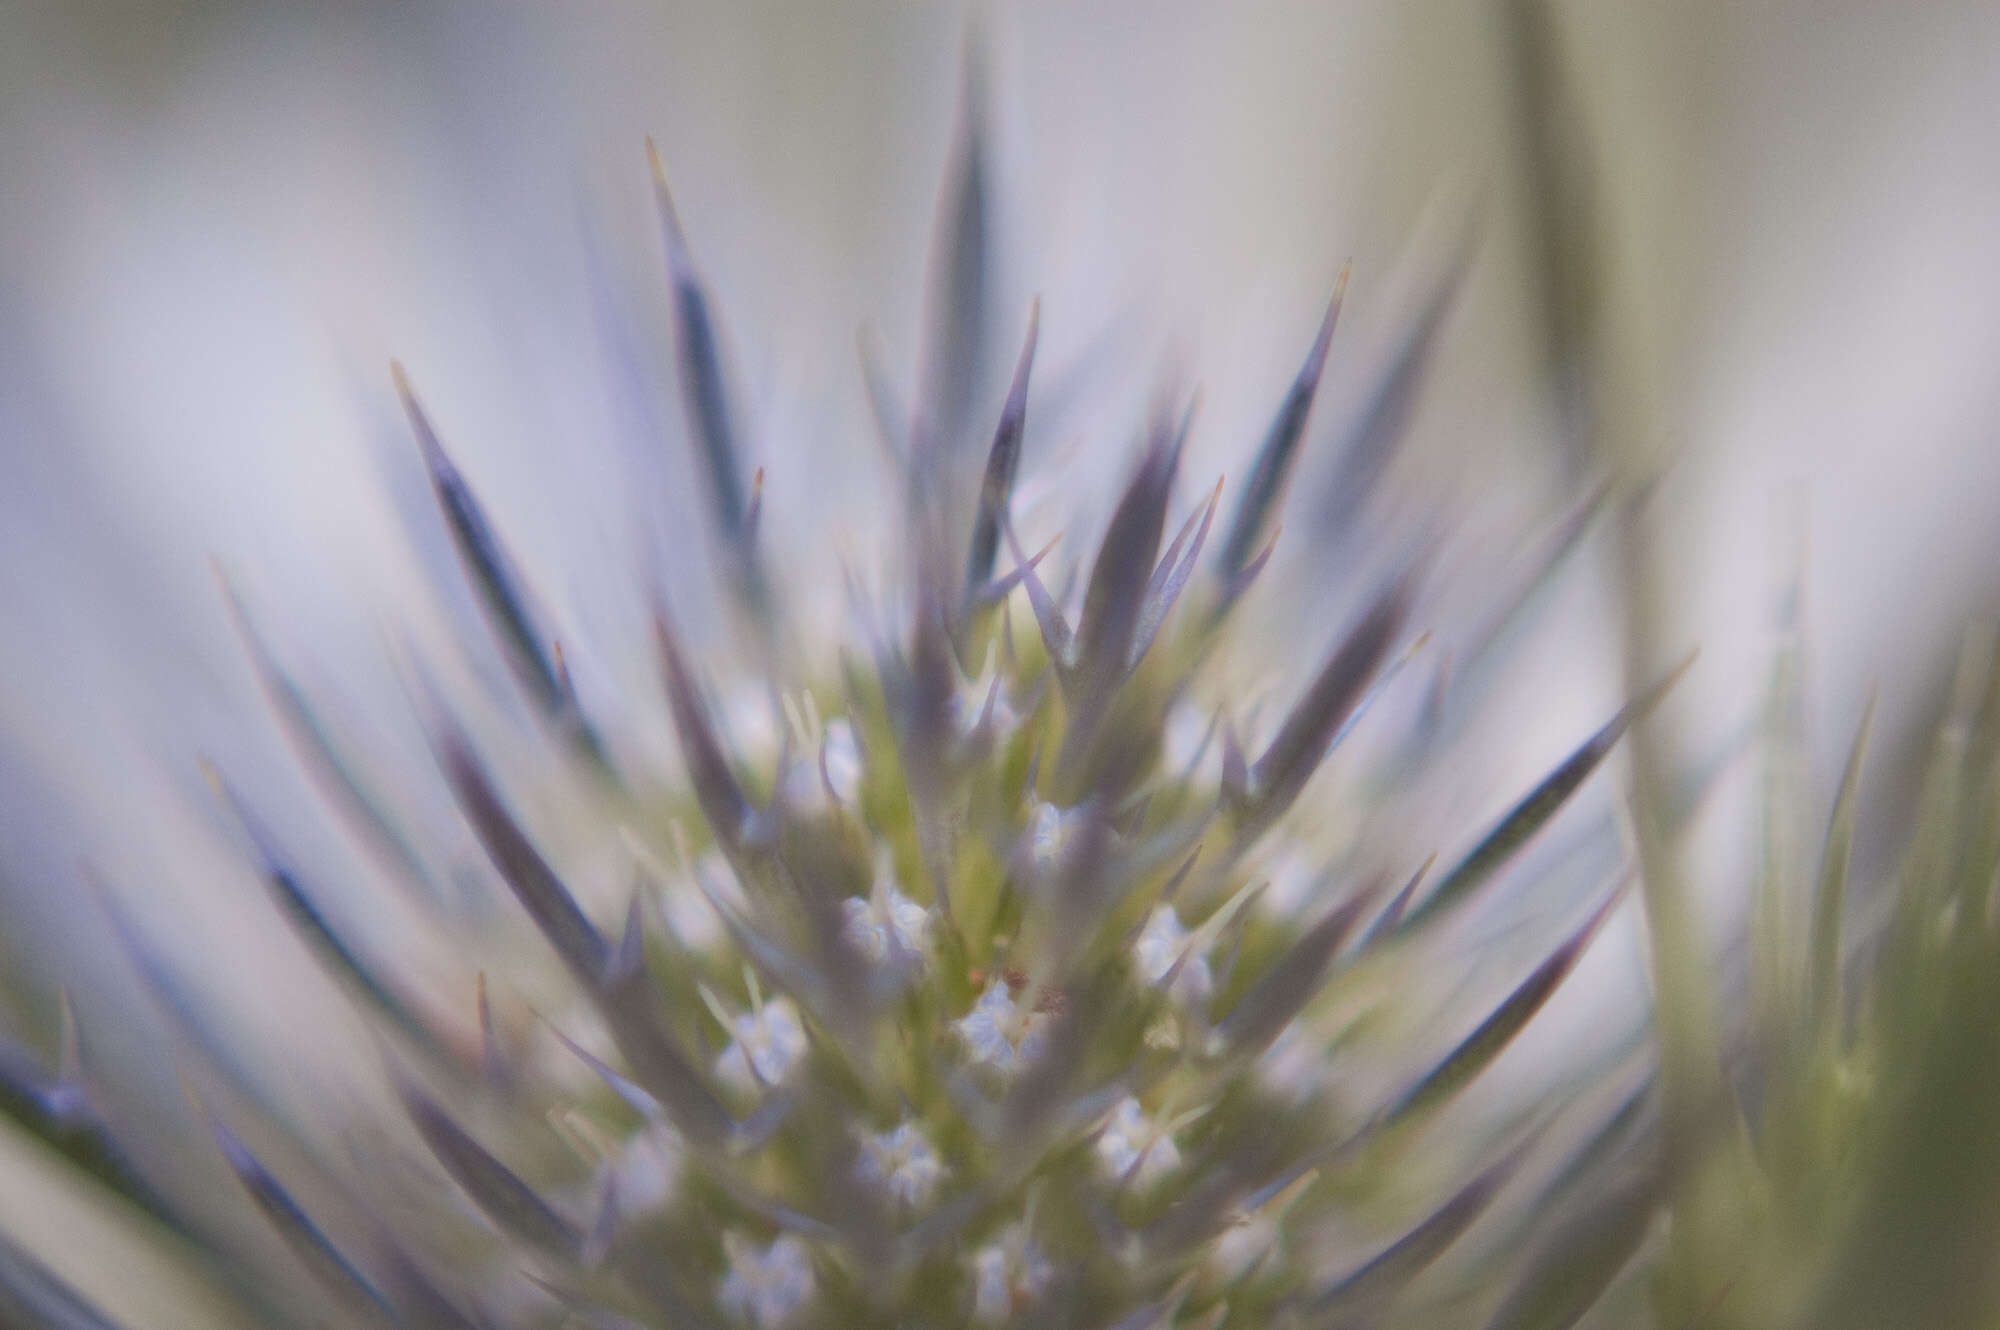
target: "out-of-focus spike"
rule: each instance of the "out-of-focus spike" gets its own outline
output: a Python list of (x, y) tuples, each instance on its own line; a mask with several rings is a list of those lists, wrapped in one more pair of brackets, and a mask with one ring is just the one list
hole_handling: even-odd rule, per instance
[(886, 370), (880, 336), (871, 328), (865, 327), (857, 334), (857, 350), (871, 411), (880, 441), (891, 462), (906, 473), (911, 464), (910, 443), (908, 433), (908, 413)]
[(1176, 1282), (1164, 1297), (1145, 1306), (1112, 1324), (1108, 1330), (1161, 1330), (1171, 1324), (1195, 1286), (1196, 1276), (1191, 1272)]
[(551, 638), (541, 630), (520, 587), (520, 581), (481, 505), (444, 449), (401, 364), (392, 362), (391, 373), (455, 547), (516, 680), (543, 714), (556, 715), (563, 709), (565, 700), (556, 669), (543, 644)]
[(1250, 773), (1253, 825), (1260, 829), (1288, 809), (1330, 749), (1339, 730), (1360, 701), (1401, 627), (1406, 611), (1406, 593), (1400, 585), (1386, 592), (1348, 635), (1286, 719), (1282, 727)]
[(204, 758), (200, 764), (205, 778), (240, 825), (256, 858), (259, 876), (281, 913), (319, 960), (360, 999), (429, 1054), (451, 1061), (435, 1031), (387, 982), (377, 976), (334, 929), (282, 853), (269, 830), (211, 763)]
[(397, 1318), (383, 1295), (338, 1248), (246, 1146), (197, 1100), (197, 1104), (208, 1118), (213, 1135), (228, 1164), (257, 1207), (309, 1272), (332, 1294), (352, 1308), (393, 1320)]
[(441, 765), (464, 813), (494, 866), (566, 965), (593, 990), (604, 974), (609, 955), (608, 943), (508, 812), (486, 777), (486, 773), (455, 724), (445, 719), (436, 744)]
[(1433, 1213), (1369, 1261), (1315, 1299), (1315, 1311), (1381, 1309), (1414, 1278), (1444, 1253), (1489, 1206), (1520, 1166), (1526, 1150), (1517, 1148), (1480, 1172)]
[(990, 581), (1001, 540), (1001, 527), (1004, 510), (1009, 502), (1020, 458), (1025, 427), (1028, 384), (1038, 337), (1040, 306), (1039, 298), (1031, 306), (1024, 343), (989, 452), (965, 572), (966, 595)]
[(1399, 931), (1408, 932), (1438, 917), (1483, 884), (1553, 817), (1608, 754), (1627, 729), (1648, 711), (1693, 664), (1698, 655), (1692, 654), (1645, 694), (1625, 706), (1508, 812), (1405, 919)]
[(671, 626), (663, 611), (655, 614), (655, 634), (663, 668), (668, 699), (680, 740), (681, 750), (696, 796), (718, 839), (733, 852), (741, 849), (752, 828), (754, 813), (726, 759)]
[(1661, 1187), (1653, 1170), (1629, 1170), (1617, 1183), (1584, 1205), (1569, 1210), (1537, 1243), (1519, 1276), (1486, 1324), (1486, 1330), (1567, 1330), (1583, 1319), (1629, 1262), (1651, 1228)]
[(1333, 910), (1312, 927), (1250, 992), (1243, 997), (1215, 1032), (1217, 1048), (1241, 1054), (1255, 1054), (1275, 1039), (1316, 993), (1342, 943), (1375, 895), (1363, 890)]
[(415, 850), (343, 760), (298, 685), (281, 669), (253, 624), (237, 590), (217, 563), (211, 567), (262, 687), (286, 736), (323, 792), (394, 881), (429, 906), (436, 906), (442, 893)]
[(1075, 662), (1075, 650), (1072, 630), (1034, 567), (1034, 563), (1024, 553), (1012, 526), (1002, 515), (1003, 533), (1016, 564), (1016, 575), (1027, 596), (1046, 650), (1059, 676), (1066, 677)]
[(1171, 435), (1160, 431), (1128, 485), (1108, 525), (1088, 582), (1076, 642), (1077, 669), (1088, 680), (1087, 691), (1100, 698), (1126, 671), (1145, 604), (1144, 593), (1159, 554), (1167, 504), (1180, 453)]
[(396, 1090), (417, 1129), (441, 1165), (489, 1218), (508, 1234), (558, 1258), (573, 1259), (581, 1248), (582, 1234), (522, 1180), (469, 1135), (414, 1083), (398, 1073), (393, 1075)]
[(1403, 887), (1370, 925), (1356, 944), (1356, 952), (1365, 951), (1380, 939), (1393, 933), (1400, 924), (1416, 891), (1435, 864), (1438, 855), (1432, 853), (1406, 881)]
[(730, 1137), (736, 1125), (725, 1107), (706, 1084), (661, 1021), (659, 997), (641, 971), (622, 983), (599, 992), (599, 1007), (621, 1054), (630, 1066), (635, 1080), (665, 1108), (677, 1127), (693, 1142), (710, 1146)]
[(746, 576), (755, 574), (755, 553), (746, 533), (747, 502), (742, 474), (742, 456), (732, 419), (719, 348), (707, 296), (670, 193), (665, 170), (656, 145), (649, 138), (647, 148), (674, 293), (678, 374), (689, 427), (705, 472), (713, 516)]
[(1823, 1037), (1833, 1028), (1841, 989), (1840, 974), (1842, 920), (1853, 840), (1859, 780), (1876, 706), (1876, 696), (1871, 692), (1848, 754), (1824, 844), (1812, 926), (1808, 992), (1814, 1029)]
[(744, 541), (754, 544), (758, 530), (762, 509), (765, 484), (765, 471), (763, 467), (759, 467), (753, 472), (750, 496), (743, 519)]
[(927, 275), (918, 425), (913, 454), (921, 464), (925, 453), (967, 444), (987, 357), (993, 264), (992, 208), (987, 153), (982, 65), (976, 45), (968, 42), (962, 86), (959, 131), (940, 196)]
[(983, 608), (998, 604), (1029, 576), (1060, 542), (1059, 534), (1012, 571), (990, 581), (982, 586), (968, 589), (968, 598), (974, 608)]
[(481, 1039), (480, 1075), (489, 1086), (503, 1090), (511, 1086), (514, 1080), (513, 1060), (501, 1039), (493, 1017), (486, 974), (482, 969), (476, 977), (476, 999), (477, 1017)]
[(1349, 420), (1336, 445), (1334, 468), (1325, 487), (1318, 526), (1335, 538), (1346, 535), (1384, 467), (1403, 438), (1411, 412), (1429, 368), (1443, 326), (1470, 265), (1473, 248), (1469, 237), (1460, 242), (1453, 260), (1441, 276), (1387, 368), (1359, 411)]
[(1548, 1000), (1579, 960), (1604, 921), (1624, 898), (1624, 884), (1593, 912), (1586, 922), (1548, 957), (1467, 1037), (1383, 1112), (1379, 1121), (1385, 1128), (1412, 1121), (1447, 1102), (1491, 1064)]
[(1127, 668), (1135, 668), (1149, 649), (1187, 584), (1204, 545), (1222, 490), (1222, 481), (1219, 477), (1217, 483), (1206, 502), (1191, 513), (1161, 558), (1147, 587)]
[(1240, 572), (1225, 582), (1218, 597), (1214, 613), (1218, 621), (1236, 604), (1255, 582), (1270, 561), (1282, 532), (1282, 524), (1274, 524), (1270, 535), (1262, 548)]
[(1254, 553), (1283, 498), (1319, 384), (1349, 278), (1349, 267), (1343, 267), (1312, 345), (1270, 427), (1255, 460), (1234, 517), (1222, 542), (1219, 571), (1226, 583), (1237, 579), (1254, 559)]
[(0, 1232), (0, 1322), (43, 1330), (123, 1330), (74, 1289)]

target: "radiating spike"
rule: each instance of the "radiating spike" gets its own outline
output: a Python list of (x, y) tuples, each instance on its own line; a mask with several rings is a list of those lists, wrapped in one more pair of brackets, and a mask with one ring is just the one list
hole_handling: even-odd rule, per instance
[(81, 869), (84, 881), (109, 926), (111, 934), (149, 996), (167, 1018), (173, 1032), (235, 1088), (273, 1118), (285, 1118), (274, 1107), (239, 1047), (220, 1037), (212, 1021), (204, 1019), (201, 1008), (180, 977), (149, 944), (108, 887), (86, 863)]
[(446, 452), (432, 424), (415, 395), (407, 375), (400, 363), (392, 363), (390, 372), (419, 445), (430, 480), (460, 560), (479, 595), (479, 601), (519, 684), (543, 715), (556, 716), (564, 710), (565, 699), (553, 664), (543, 645), (552, 638), (538, 626), (513, 567), (474, 494)]
[(322, 964), (357, 996), (427, 1052), (452, 1062), (434, 1030), (388, 983), (376, 976), (331, 925), (278, 847), (272, 834), (210, 762), (201, 760), (202, 773), (243, 830), (257, 861), (260, 879), (289, 924)]
[(1147, 588), (1127, 668), (1135, 668), (1150, 648), (1164, 622), (1188, 583), (1205, 542), (1222, 490), (1222, 482), (1219, 478), (1208, 500), (1190, 515), (1162, 557)]
[(1246, 759), (1232, 721), (1225, 717), (1220, 722), (1222, 753), (1222, 768), (1220, 778), (1220, 791), (1224, 805), (1239, 809), (1247, 807), (1250, 797), (1250, 776)]
[(1022, 450), (1029, 378), (1038, 337), (1040, 306), (1039, 298), (1031, 306), (1024, 343), (989, 452), (965, 572), (966, 595), (990, 581), (1000, 545), (1002, 515), (1009, 502)]
[(744, 526), (749, 509), (742, 474), (742, 457), (730, 411), (729, 396), (708, 300), (673, 202), (658, 148), (649, 138), (647, 148), (675, 300), (677, 361), (682, 398), (692, 439), (696, 444), (708, 484), (711, 512), (746, 575), (754, 568), (754, 553)]
[(717, 838), (731, 851), (740, 850), (750, 830), (754, 814), (729, 765), (683, 657), (675, 635), (663, 611), (655, 614), (655, 630), (668, 696), (684, 760), (698, 800)]
[(562, 960), (587, 985), (596, 988), (610, 959), (608, 943), (516, 823), (488, 782), (485, 772), (454, 723), (442, 718), (437, 747), (442, 767), (461, 808), (493, 864)]
[(1444, 1253), (1487, 1208), (1518, 1169), (1525, 1156), (1525, 1149), (1515, 1149), (1476, 1175), (1437, 1210), (1373, 1258), (1315, 1299), (1315, 1310), (1323, 1312), (1338, 1307), (1384, 1307), (1399, 1291)]
[(1060, 542), (1060, 533), (1012, 571), (975, 588), (968, 588), (968, 597), (974, 608), (984, 608), (1000, 603), (1038, 567)]
[(1552, 818), (1603, 760), (1628, 728), (1647, 712), (1695, 662), (1696, 655), (1692, 654), (1643, 696), (1626, 705), (1515, 806), (1479, 842), (1405, 919), (1399, 931), (1406, 933), (1443, 914), (1485, 882)]
[(1171, 1325), (1180, 1308), (1185, 1302), (1195, 1286), (1197, 1276), (1191, 1272), (1178, 1280), (1165, 1297), (1149, 1304), (1113, 1323), (1109, 1330), (1162, 1330)]
[(1384, 594), (1345, 639), (1290, 714), (1251, 772), (1250, 795), (1254, 809), (1253, 825), (1260, 829), (1284, 812), (1297, 797), (1330, 748), (1343, 723), (1358, 704), (1402, 626), (1407, 604), (1405, 589), (1398, 585)]
[(197, 1101), (227, 1162), (259, 1210), (315, 1279), (345, 1304), (394, 1320), (396, 1315), (383, 1295), (319, 1228), (243, 1142)]
[(1346, 535), (1387, 461), (1402, 440), (1414, 404), (1427, 373), (1441, 331), (1470, 263), (1473, 251), (1469, 240), (1462, 241), (1451, 263), (1437, 283), (1381, 378), (1377, 381), (1361, 409), (1348, 422), (1334, 451), (1335, 466), (1325, 487), (1318, 526), (1334, 537)]
[(1356, 952), (1365, 951), (1380, 939), (1393, 933), (1401, 922), (1416, 891), (1435, 864), (1438, 855), (1433, 852), (1406, 881), (1404, 885), (1364, 933), (1356, 945)]
[(486, 974), (482, 969), (476, 977), (476, 999), (477, 1017), (481, 1039), (480, 1075), (487, 1084), (497, 1089), (505, 1090), (513, 1084), (515, 1072), (512, 1059), (502, 1041), (493, 1017)]
[(600, 1007), (617, 1047), (629, 1065), (637, 1082), (666, 1109), (671, 1120), (691, 1141), (710, 1145), (728, 1139), (737, 1125), (660, 1020), (658, 997), (650, 983), (627, 984), (601, 995)]
[(1331, 911), (1301, 937), (1265, 977), (1241, 999), (1215, 1032), (1216, 1047), (1243, 1054), (1255, 1054), (1276, 1038), (1318, 990), (1339, 947), (1374, 897), (1373, 891), (1361, 891)]
[(109, 1130), (93, 1104), (75, 1048), (74, 1017), (66, 1017), (60, 1072), (52, 1079), (36, 1057), (0, 1038), (0, 1114), (127, 1202), (175, 1232), (193, 1232), (191, 1222), (151, 1185)]
[(0, 1323), (20, 1326), (27, 1330), (124, 1330), (74, 1289), (0, 1232)]
[(1132, 478), (1112, 516), (1093, 566), (1079, 623), (1076, 647), (1077, 668), (1091, 680), (1091, 690), (1099, 696), (1125, 672), (1144, 606), (1144, 592), (1159, 553), (1167, 504), (1180, 453), (1169, 435), (1160, 432)]
[(1809, 997), (1814, 1029), (1823, 1036), (1832, 1030), (1841, 989), (1840, 976), (1842, 922), (1853, 839), (1859, 781), (1876, 706), (1876, 696), (1871, 692), (1849, 751), (1825, 839), (1812, 926), (1809, 981)]
[(1276, 524), (1263, 547), (1239, 573), (1225, 583), (1219, 596), (1214, 614), (1218, 621), (1245, 595), (1270, 561), (1282, 532), (1282, 524)]
[(1656, 1175), (1650, 1170), (1631, 1170), (1615, 1185), (1590, 1202), (1563, 1215), (1536, 1246), (1513, 1285), (1486, 1324), (1486, 1330), (1567, 1330), (1583, 1319), (1638, 1250), (1652, 1224), (1660, 1189)]
[(907, 473), (911, 463), (910, 443), (908, 435), (908, 413), (884, 365), (880, 336), (865, 326), (857, 335), (857, 349), (872, 416), (882, 445), (890, 460), (898, 469)]
[(298, 685), (281, 669), (252, 622), (235, 588), (218, 564), (210, 565), (226, 600), (230, 615), (281, 728), (326, 797), (397, 885), (413, 892), (425, 906), (436, 906), (442, 893), (416, 851), (343, 760)]
[(645, 965), (645, 935), (640, 896), (636, 891), (628, 906), (619, 944), (612, 953), (603, 977), (603, 987), (610, 988), (640, 979)]
[(1072, 630), (1036, 571), (1033, 563), (1024, 553), (1011, 524), (1002, 514), (1003, 534), (1016, 564), (1016, 575), (1026, 593), (1047, 653), (1059, 677), (1067, 677), (1075, 663), (1076, 655)]
[(395, 1087), (411, 1119), (435, 1157), (478, 1207), (505, 1232), (549, 1254), (572, 1260), (581, 1249), (582, 1235), (574, 1225), (549, 1206), (532, 1188), (474, 1140), (413, 1082), (394, 1072)]
[(940, 197), (926, 281), (926, 311), (923, 325), (920, 417), (913, 455), (967, 444), (987, 357), (993, 272), (991, 199), (988, 172), (983, 80), (979, 51), (968, 44), (961, 93), (960, 127)]
[(414, 1330), (485, 1330), (484, 1324), (470, 1318), (442, 1293), (414, 1259), (392, 1241), (380, 1240), (386, 1271), (381, 1282), (399, 1313), (398, 1323)]
[(1282, 500), (1317, 390), (1349, 278), (1349, 267), (1343, 267), (1312, 345), (1261, 445), (1221, 550), (1219, 571), (1225, 582), (1234, 581), (1246, 570), (1265, 531)]
[(627, 1106), (648, 1119), (666, 1121), (665, 1108), (656, 1098), (635, 1082), (623, 1076), (578, 1044), (560, 1029), (550, 1026), (551, 1033), (611, 1089)]
[(1411, 1121), (1448, 1101), (1490, 1065), (1549, 999), (1584, 953), (1600, 926), (1623, 900), (1625, 882), (1593, 912), (1586, 922), (1546, 959), (1468, 1036), (1384, 1111), (1378, 1120), (1384, 1128)]

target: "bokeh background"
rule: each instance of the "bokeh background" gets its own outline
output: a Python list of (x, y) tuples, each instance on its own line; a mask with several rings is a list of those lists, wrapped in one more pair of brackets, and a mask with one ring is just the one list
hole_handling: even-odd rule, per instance
[[(60, 982), (95, 995), (106, 1056), (168, 1065), (115, 1011), (137, 1001), (75, 867), (85, 857), (169, 937), (249, 989), (286, 990), (288, 970), (237, 919), (244, 867), (192, 771), (204, 753), (275, 797), (308, 792), (263, 708), (212, 578), (212, 560), (239, 582), (280, 647), (384, 753), (427, 764), (395, 666), (397, 639), (471, 614), (422, 572), (448, 554), (411, 511), (427, 502), (386, 373), (401, 358), (536, 585), (574, 632), (580, 686), (599, 699), (650, 692), (633, 566), (663, 566), (698, 622), (702, 510), (659, 358), (666, 292), (641, 145), (655, 137), (719, 307), (768, 486), (766, 524), (784, 565), (836, 621), (837, 552), (862, 558), (895, 496), (875, 445), (853, 347), (867, 324), (907, 384), (915, 358), (931, 214), (955, 127), (969, 32), (983, 55), (1008, 301), (1043, 297), (1044, 359), (1104, 388), (1105, 416), (1080, 409), (1053, 443), (1108, 477), (1129, 457), (1126, 421), (1165, 364), (1204, 389), (1190, 474), (1241, 469), (1345, 262), (1354, 274), (1315, 428), (1330, 431), (1361, 400), (1464, 235), (1471, 255), (1412, 421), (1403, 494), (1438, 494), (1463, 533), (1461, 566), (1547, 522), (1590, 478), (1550, 390), (1546, 180), (1536, 174), (1513, 11), (1475, 0), (933, 5), (910, 3), (275, 4), (10, 2), (0, 10), (0, 959), (40, 992)], [(1870, 687), (1880, 686), (1889, 752), (1911, 754), (1936, 713), (1953, 642), (2000, 595), (2000, 152), (2000, 8), (1964, 0), (1701, 0), (1669, 5), (1619, 1), (1546, 5), (1572, 159), (1588, 163), (1597, 358), (1622, 444), (1658, 460), (1648, 528), (1669, 589), (1662, 637), (1703, 650), (1671, 713), (1693, 754), (1741, 728), (1759, 701), (1787, 588), (1803, 584), (1812, 736), (1829, 773)], [(1614, 593), (1585, 574), (1514, 685), (1502, 767), (1532, 774), (1602, 716), (1620, 687)], [(1293, 586), (1312, 586), (1310, 518), (1286, 538)], [(340, 854), (302, 810), (282, 830)], [(1481, 769), (1467, 807), (1490, 808), (1501, 777)], [(238, 1016), (283, 1038), (277, 1003)]]

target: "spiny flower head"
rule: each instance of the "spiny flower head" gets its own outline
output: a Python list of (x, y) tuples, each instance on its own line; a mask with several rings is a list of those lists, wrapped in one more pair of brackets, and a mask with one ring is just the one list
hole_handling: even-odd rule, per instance
[[(301, 1137), (212, 1050), (172, 971), (104, 893), (107, 916), (190, 1047), (190, 1083), (226, 1166), (292, 1254), (289, 1268), (233, 1261), (128, 1161), (84, 1098), (72, 1049), (55, 1077), (10, 1072), (25, 1121), (71, 1146), (114, 1189), (178, 1228), (275, 1323), (812, 1327), (1014, 1325), (1242, 1327), (1484, 1315), (1546, 1208), (1495, 1205), (1534, 1163), (1572, 1151), (1543, 1198), (1565, 1206), (1644, 1153), (1628, 1104), (1650, 1102), (1643, 1058), (1515, 1112), (1466, 1108), (1470, 1087), (1547, 1003), (1624, 897), (1624, 867), (1534, 911), (1535, 963), (1493, 960), (1476, 1006), (1440, 1003), (1426, 955), (1598, 766), (1663, 686), (1632, 701), (1448, 864), (1312, 860), (1313, 778), (1424, 640), (1411, 624), (1421, 573), (1401, 566), (1368, 591), (1304, 685), (1260, 721), (1197, 692), (1269, 558), (1343, 297), (1339, 287), (1232, 503), (1218, 484), (1182, 508), (1177, 489), (1192, 412), (1172, 401), (1150, 420), (1093, 548), (1057, 577), (1051, 544), (1029, 549), (1017, 503), (1040, 322), (1033, 308), (1004, 390), (988, 403), (990, 207), (975, 116), (946, 192), (921, 390), (909, 409), (871, 363), (870, 391), (903, 481), (902, 564), (857, 593), (856, 636), (822, 657), (789, 626), (786, 583), (759, 540), (763, 473), (748, 470), (713, 304), (656, 155), (679, 385), (731, 597), (746, 692), (771, 719), (775, 751), (745, 754), (662, 580), (655, 606), (656, 652), (682, 773), (651, 781), (579, 697), (557, 637), (406, 373), (393, 376), (440, 513), (497, 646), (553, 755), (544, 774), (495, 763), (423, 660), (410, 673), (441, 777), (492, 874), (541, 937), (532, 956), (428, 901), (477, 981), (472, 1038), (399, 971), (346, 937), (315, 879), (221, 771), (213, 780), (271, 897), (372, 1023), (403, 1124), (355, 1131), (337, 1152)], [(392, 878), (423, 887), (437, 876), (225, 585), (265, 691), (339, 817)], [(634, 888), (615, 926), (588, 907), (563, 869), (581, 841), (615, 860)], [(1, 1246), (0, 1287), (65, 1324), (96, 1324), (78, 1295)], [(1435, 761), (1445, 724), (1429, 709), (1368, 789), (1391, 790)], [(1363, 455), (1393, 443), (1396, 392), (1386, 388), (1355, 430)], [(1422, 1280), (1489, 1211), (1500, 1218), (1480, 1252)], [(557, 835), (527, 792), (551, 786), (577, 811)], [(1391, 371), (1414, 375), (1428, 334)]]

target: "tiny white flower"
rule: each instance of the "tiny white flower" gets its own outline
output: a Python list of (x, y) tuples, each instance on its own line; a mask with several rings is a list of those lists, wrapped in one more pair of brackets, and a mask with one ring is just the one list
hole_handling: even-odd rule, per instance
[(1108, 1179), (1119, 1180), (1131, 1176), (1134, 1185), (1142, 1189), (1180, 1167), (1181, 1157), (1169, 1131), (1147, 1117), (1137, 1099), (1128, 1095), (1114, 1109), (1094, 1148), (1101, 1168)]
[(816, 1291), (809, 1249), (799, 1237), (789, 1234), (780, 1235), (769, 1247), (760, 1247), (738, 1232), (725, 1233), (723, 1241), (728, 1267), (718, 1286), (718, 1299), (727, 1310), (763, 1330), (778, 1330), (791, 1322)]
[(796, 1005), (788, 998), (779, 995), (727, 1021), (734, 1039), (715, 1061), (715, 1074), (727, 1085), (743, 1094), (753, 1092), (761, 1082), (774, 1085), (781, 1082), (807, 1051), (807, 1039)]
[(860, 1152), (855, 1169), (857, 1176), (864, 1182), (882, 1189), (907, 1206), (918, 1207), (925, 1203), (945, 1176), (947, 1171), (919, 1127), (909, 1121), (885, 1133), (858, 1133)]
[(899, 891), (891, 854), (885, 849), (878, 853), (874, 882), (868, 898), (850, 897), (844, 903), (844, 937), (872, 964), (881, 965), (900, 955), (906, 962), (920, 960), (928, 950), (932, 918), (928, 910)]
[(862, 758), (860, 747), (851, 723), (844, 716), (827, 722), (820, 750), (821, 775), (840, 802), (851, 808), (858, 804), (861, 784)]
[(1080, 816), (1075, 809), (1066, 810), (1047, 802), (1040, 802), (1036, 807), (1029, 829), (1032, 856), (1037, 869), (1043, 876), (1051, 876), (1057, 871), (1068, 848)]
[(1004, 979), (996, 978), (990, 983), (970, 1013), (956, 1022), (954, 1027), (974, 1061), (994, 1068), (1004, 1075), (1013, 1073), (1037, 1057), (1046, 1039), (1047, 1016), (1018, 1003)]
[(1022, 1224), (1015, 1224), (1003, 1232), (995, 1241), (977, 1250), (972, 1257), (975, 1287), (974, 1319), (983, 1324), (997, 1325), (1011, 1320), (1038, 1299), (1052, 1275), (1052, 1268)]
[(672, 1200), (680, 1179), (682, 1160), (680, 1141), (673, 1131), (661, 1124), (638, 1130), (625, 1141), (609, 1166), (620, 1212), (626, 1214), (645, 1214), (664, 1209)]
[(1212, 973), (1205, 957), (1191, 954), (1183, 961), (1183, 954), (1188, 951), (1190, 934), (1171, 905), (1161, 904), (1154, 907), (1133, 947), (1135, 963), (1140, 977), (1149, 985), (1158, 985), (1171, 973), (1175, 974), (1172, 992), (1177, 1001), (1200, 1003), (1207, 999), (1213, 988)]

